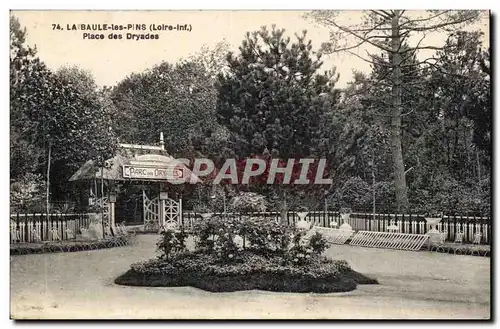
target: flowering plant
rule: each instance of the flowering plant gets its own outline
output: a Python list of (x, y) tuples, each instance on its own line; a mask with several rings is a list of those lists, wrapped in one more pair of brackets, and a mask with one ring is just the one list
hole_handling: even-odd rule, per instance
[(160, 258), (166, 260), (170, 260), (176, 257), (183, 252), (187, 250), (185, 241), (187, 237), (184, 231), (176, 232), (172, 230), (163, 231), (160, 239), (157, 244), (158, 249), (161, 253)]
[(214, 216), (209, 219), (197, 223), (194, 230), (197, 239), (196, 248), (200, 252), (213, 255), (221, 261), (228, 262), (240, 260), (245, 251), (265, 257), (281, 257), (298, 265), (307, 263), (313, 256), (321, 254), (327, 248), (327, 243), (320, 233), (316, 232), (310, 239), (303, 239), (307, 232), (288, 227), (277, 221), (271, 221), (261, 218), (244, 217), (240, 218), (219, 216)]
[(327, 247), (327, 242), (319, 232), (316, 232), (310, 239), (306, 240), (304, 237), (307, 232), (299, 231), (294, 234), (292, 241), (292, 245), (286, 254), (285, 260), (290, 263), (297, 265), (302, 265), (309, 264), (313, 259), (318, 257)]

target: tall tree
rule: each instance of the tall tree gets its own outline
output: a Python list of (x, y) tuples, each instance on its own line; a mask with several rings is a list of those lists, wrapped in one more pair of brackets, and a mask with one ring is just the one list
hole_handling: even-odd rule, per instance
[[(403, 68), (403, 82), (405, 89), (402, 99), (403, 107), (407, 109), (402, 118), (402, 138), (407, 175), (408, 189), (412, 211), (424, 213), (430, 211), (458, 211), (464, 214), (470, 211), (488, 213), (488, 199), (489, 169), (487, 152), (480, 149), (476, 143), (476, 136), (489, 137), (488, 129), (481, 122), (491, 116), (491, 109), (488, 104), (489, 79), (483, 64), (480, 34), (475, 32), (458, 32), (450, 35), (443, 50), (436, 53), (439, 58), (436, 66), (414, 71), (408, 67)], [(359, 179), (370, 182), (370, 169), (375, 169), (377, 181), (376, 199), (393, 204), (394, 196), (383, 194), (385, 180), (392, 180), (390, 168), (386, 164), (385, 154), (390, 155), (390, 150), (383, 147), (390, 138), (385, 109), (390, 98), (390, 85), (384, 81), (375, 84), (387, 71), (387, 65), (383, 64), (391, 59), (377, 58), (382, 64), (373, 65), (373, 72), (366, 78), (361, 74), (356, 74), (353, 82), (346, 89), (342, 106), (351, 109), (349, 120), (364, 133), (359, 137), (354, 170), (349, 173), (352, 178), (348, 178), (344, 184), (357, 191), (356, 206), (361, 206), (360, 201), (367, 202), (368, 198), (363, 196), (367, 189)], [(336, 199), (342, 199), (344, 194), (352, 199), (352, 192), (341, 188)], [(482, 127), (484, 134), (476, 132), (476, 127)], [(377, 200), (377, 207), (386, 205)], [(476, 115), (483, 119), (475, 123)], [(374, 156), (374, 166), (369, 166)], [(458, 43), (457, 47), (446, 46)]]
[(72, 86), (74, 89), (78, 91), (81, 97), (94, 97), (98, 94), (99, 89), (90, 71), (81, 68), (75, 65), (71, 66), (63, 66), (58, 69), (55, 73), (58, 79), (64, 84), (68, 86)]
[(27, 33), (26, 28), (22, 28), (19, 21), (15, 16), (11, 15), (10, 17), (10, 75), (11, 87), (15, 87), (20, 82), (18, 73), (26, 69), (36, 54), (36, 47), (33, 48), (26, 44), (26, 39)]
[[(59, 120), (66, 123), (61, 129), (61, 136), (54, 136), (58, 141), (59, 147), (54, 147), (54, 155), (52, 163), (52, 186), (51, 190), (55, 198), (67, 198), (72, 189), (67, 183), (68, 178), (86, 161), (91, 159), (102, 165), (105, 160), (112, 156), (117, 146), (117, 142), (111, 117), (110, 100), (105, 98), (102, 92), (98, 87), (91, 73), (77, 66), (66, 66), (58, 69), (54, 74), (54, 78), (63, 89), (68, 89), (70, 96), (65, 107), (65, 113)], [(64, 148), (64, 152), (61, 152), (60, 148)]]
[[(87, 74), (79, 74), (78, 69), (62, 70), (60, 75), (50, 71), (45, 64), (35, 57), (35, 51), (24, 45), (26, 33), (15, 18), (11, 16), (11, 56), (10, 60), (11, 78), (10, 84), (11, 108), (11, 137), (15, 137), (11, 143), (11, 154), (16, 155), (11, 161), (11, 173), (18, 176), (28, 171), (46, 174), (47, 200), (48, 209), (51, 183), (55, 182), (51, 173), (56, 165), (56, 173), (60, 174), (70, 164), (82, 163), (88, 159), (96, 160), (100, 164), (114, 153), (116, 143), (107, 111), (100, 101), (99, 96), (93, 87), (81, 88), (84, 76), (92, 80)], [(30, 160), (25, 156), (37, 153), (33, 166), (29, 169), (26, 165), (17, 167), (21, 160)], [(60, 185), (64, 185), (71, 174), (69, 171), (66, 176), (55, 177)], [(19, 148), (24, 146), (28, 146), (27, 151)]]
[(487, 156), (491, 156), (491, 133), (492, 127), (490, 93), (489, 52), (482, 49), (482, 33), (460, 31), (450, 35), (446, 42), (445, 48), (436, 54), (440, 61), (432, 69), (431, 87), (435, 92), (435, 101), (433, 105), (441, 117), (454, 122), (457, 127), (461, 118), (470, 118), (474, 123), (474, 142), (481, 149), (487, 152)]
[(490, 82), (489, 74), (483, 66), (485, 53), (482, 49), (481, 33), (459, 31), (449, 35), (443, 50), (437, 52), (438, 62), (426, 72), (428, 77), (421, 86), (430, 92), (420, 118), (414, 118), (413, 124), (424, 121), (427, 128), (422, 130), (415, 143), (408, 149), (409, 159), (420, 159), (419, 164), (415, 165), (414, 180), (410, 191), (414, 199), (421, 203), (438, 204), (441, 208), (463, 212), (474, 211), (488, 212), (491, 164), (488, 144), (491, 136), (491, 123)]
[[(436, 66), (436, 59), (432, 56), (419, 60), (413, 63), (408, 63), (416, 54), (420, 55), (422, 50), (437, 50), (442, 49), (442, 45), (429, 44), (424, 41), (427, 35), (439, 31), (447, 31), (460, 28), (477, 20), (480, 15), (480, 11), (429, 11), (422, 14), (403, 10), (372, 10), (365, 13), (361, 24), (351, 25), (342, 23), (338, 12), (332, 11), (316, 11), (309, 14), (313, 19), (320, 23), (332, 28), (332, 40), (324, 45), (324, 51), (329, 53), (346, 52), (371, 64), (375, 64), (374, 58), (377, 54), (369, 51), (375, 49), (377, 53), (382, 52), (390, 56), (387, 73), (380, 81), (385, 81), (390, 84), (391, 102), (389, 109), (393, 170), (396, 194), (396, 202), (398, 211), (404, 211), (408, 209), (408, 202), (407, 187), (401, 135), (401, 124), (403, 112), (402, 99), (405, 90), (403, 69), (410, 66), (411, 70), (422, 70), (425, 66)], [(366, 56), (359, 55), (354, 49), (366, 49)], [(402, 47), (405, 43), (408, 47)]]
[[(306, 40), (306, 31), (296, 36), (293, 43), (290, 37), (286, 37), (284, 29), (278, 29), (273, 26), (270, 31), (264, 26), (258, 31), (246, 34), (237, 54), (230, 53), (227, 58), (229, 68), (228, 72), (219, 75), (217, 112), (219, 121), (230, 131), (228, 148), (240, 159), (263, 155), (266, 151), (271, 157), (285, 160), (328, 155), (328, 137), (324, 122), (331, 120), (328, 116), (338, 101), (338, 92), (333, 88), (337, 78), (334, 71), (319, 72), (322, 65), (321, 58), (313, 53), (311, 41)], [(282, 215), (286, 210), (286, 191), (291, 189), (280, 186), (265, 192), (271, 194), (276, 193), (280, 199)]]
[(317, 153), (320, 136), (321, 121), (325, 118), (325, 113), (332, 108), (336, 95), (334, 91), (335, 78), (334, 71), (319, 73), (322, 63), (319, 56), (314, 56), (311, 42), (306, 40), (306, 32), (296, 36), (296, 41), (292, 44), (290, 38), (284, 36), (285, 30), (274, 28), (270, 31), (263, 27), (259, 32), (247, 33), (237, 55), (228, 54), (229, 72), (219, 76), (217, 113), (220, 122), (230, 130), (233, 149), (238, 156), (245, 157), (251, 154), (261, 154), (266, 147), (271, 153), (283, 158), (304, 157)]
[(22, 29), (20, 24), (17, 18), (11, 15), (10, 18), (10, 116), (10, 156), (11, 162), (10, 171), (11, 179), (15, 180), (22, 177), (26, 172), (36, 172), (38, 168), (40, 150), (35, 146), (34, 139), (34, 132), (36, 128), (36, 123), (30, 121), (25, 114), (23, 101), (20, 96), (26, 87), (26, 76), (33, 65), (35, 60), (36, 49), (31, 47), (26, 44), (26, 29)]
[[(18, 96), (25, 104), (24, 111), (29, 120), (36, 123), (35, 138), (35, 144), (46, 151), (46, 173), (48, 182), (54, 182), (49, 177), (54, 168), (58, 174), (66, 173), (55, 177), (59, 179), (55, 186), (65, 186), (69, 177), (77, 166), (90, 159), (96, 161), (98, 165), (103, 165), (104, 161), (113, 155), (116, 147), (116, 141), (108, 111), (101, 103), (96, 92), (87, 94), (77, 89), (76, 85), (52, 72), (42, 63), (38, 61), (26, 78), (26, 89)], [(74, 76), (75, 82), (79, 76)]]
[(179, 157), (192, 157), (200, 153), (212, 153), (220, 150), (222, 141), (226, 139), (221, 126), (217, 124), (215, 115), (216, 91), (214, 84), (216, 73), (221, 71), (225, 64), (221, 58), (226, 48), (225, 43), (220, 43), (213, 49), (205, 47), (198, 53), (173, 65), (165, 62), (158, 65), (147, 71), (129, 76), (118, 84), (111, 94), (116, 113), (115, 118), (118, 128), (119, 135), (122, 140), (128, 142), (150, 143), (158, 139), (158, 132), (164, 132), (166, 149), (173, 155)]

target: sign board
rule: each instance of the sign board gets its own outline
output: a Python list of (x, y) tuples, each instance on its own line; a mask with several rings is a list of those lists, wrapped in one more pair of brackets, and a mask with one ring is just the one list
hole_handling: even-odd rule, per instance
[(165, 200), (169, 199), (168, 194), (168, 192), (160, 192), (160, 200)]
[(123, 177), (126, 178), (138, 179), (167, 180), (176, 180), (184, 178), (184, 172), (183, 168), (175, 167), (176, 166), (168, 167), (149, 167), (145, 166), (123, 165)]

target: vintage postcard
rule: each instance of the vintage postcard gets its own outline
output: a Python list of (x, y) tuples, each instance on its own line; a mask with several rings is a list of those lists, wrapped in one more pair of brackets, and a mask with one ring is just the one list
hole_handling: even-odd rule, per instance
[(490, 12), (483, 10), (366, 10), (256, 11), (95, 11), (10, 10), (10, 319), (386, 319), (491, 319), (492, 165), (492, 132)]

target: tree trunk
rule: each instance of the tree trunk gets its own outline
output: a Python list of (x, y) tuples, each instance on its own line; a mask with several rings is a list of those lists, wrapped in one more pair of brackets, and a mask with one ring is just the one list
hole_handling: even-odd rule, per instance
[(282, 224), (286, 225), (287, 223), (287, 210), (286, 195), (286, 191), (283, 190), (281, 194), (281, 210), (280, 215)]
[[(103, 232), (103, 240), (105, 237), (105, 232), (104, 213), (104, 188), (103, 171), (103, 167), (101, 167), (101, 201), (100, 205), (101, 205), (100, 209), (101, 217)], [(109, 200), (108, 201), (109, 203)]]
[(480, 185), (481, 179), (481, 166), (479, 154), (479, 150), (476, 150), (476, 157), (477, 167), (477, 171), (478, 185)]
[(392, 61), (393, 74), (392, 91), (392, 102), (393, 106), (391, 112), (391, 145), (396, 198), (396, 206), (399, 213), (408, 209), (408, 203), (407, 188), (405, 174), (405, 166), (402, 151), (401, 128), (402, 79), (401, 64), (401, 43), (399, 27), (399, 18), (400, 14), (399, 10), (395, 10), (392, 20), (392, 48), (393, 52)]
[(46, 215), (47, 221), (49, 221), (50, 205), (50, 176), (51, 156), (51, 143), (49, 140), (48, 147), (48, 159), (46, 177)]
[(375, 220), (376, 214), (376, 195), (375, 184), (376, 180), (375, 175), (375, 160), (373, 148), (372, 149), (372, 164), (371, 168), (372, 182), (372, 204), (373, 220)]

